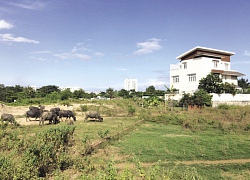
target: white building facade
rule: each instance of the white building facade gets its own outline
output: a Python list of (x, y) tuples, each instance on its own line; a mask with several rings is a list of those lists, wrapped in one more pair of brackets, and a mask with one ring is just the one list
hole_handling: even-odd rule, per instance
[(138, 87), (136, 86), (138, 86), (137, 81), (137, 79), (132, 79), (126, 78), (124, 81), (124, 89), (128, 91), (133, 90), (135, 90), (137, 92), (138, 91)]
[(219, 74), (223, 81), (223, 82), (227, 82), (231, 84), (238, 85), (238, 76), (243, 76), (245, 75), (235, 70), (231, 70), (230, 57), (236, 53), (232, 52), (226, 51), (221, 50), (202, 47), (198, 46), (190, 50), (177, 57), (180, 62), (176, 64), (170, 64), (170, 86), (178, 90), (179, 94), (188, 93), (193, 94), (198, 88), (199, 80), (205, 77), (211, 73), (215, 74)]

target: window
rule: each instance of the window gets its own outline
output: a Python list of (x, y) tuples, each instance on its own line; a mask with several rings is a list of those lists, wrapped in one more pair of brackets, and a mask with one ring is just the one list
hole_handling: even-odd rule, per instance
[(228, 70), (229, 68), (229, 64), (227, 63), (225, 63), (225, 70)]
[(172, 76), (173, 82), (174, 83), (179, 83), (179, 76)]
[(237, 80), (237, 76), (231, 76), (232, 81), (233, 80)]
[(189, 83), (190, 82), (195, 82), (196, 80), (196, 74), (188, 74)]
[(187, 69), (187, 62), (184, 62), (183, 64), (183, 68), (186, 69)]
[(226, 75), (222, 75), (222, 79), (227, 80), (227, 76)]
[(217, 60), (213, 60), (214, 68), (218, 68), (219, 61)]

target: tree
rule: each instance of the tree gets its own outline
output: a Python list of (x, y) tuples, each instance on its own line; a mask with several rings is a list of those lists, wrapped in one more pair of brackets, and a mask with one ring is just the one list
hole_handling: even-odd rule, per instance
[[(174, 88), (172, 84), (171, 88), (168, 88), (168, 87), (164, 85), (166, 89), (166, 92), (167, 96), (165, 96), (165, 99), (167, 97), (168, 98), (167, 102), (168, 100), (168, 104), (171, 108), (171, 112), (172, 111), (174, 107), (173, 96), (177, 93), (177, 89)], [(165, 107), (166, 105), (166, 99), (165, 100)]]
[(87, 96), (86, 95), (87, 93), (82, 89), (78, 89), (80, 90), (75, 90), (73, 93), (74, 98), (78, 98), (76, 99), (82, 98), (86, 98)]
[(70, 90), (69, 88), (66, 89), (60, 92), (61, 98), (61, 100), (66, 100), (72, 97), (73, 95), (73, 94)]
[(200, 107), (207, 106), (211, 106), (212, 104), (212, 95), (211, 95), (207, 92), (204, 90), (202, 89), (196, 92), (192, 95), (188, 94), (184, 94), (182, 98), (179, 103), (179, 105), (183, 107), (187, 107), (189, 105), (194, 106), (192, 105), (196, 105)]
[(123, 89), (122, 88), (119, 92), (118, 90), (118, 96), (124, 98), (129, 98), (129, 92), (127, 90)]
[(193, 98), (193, 102), (194, 104), (200, 106), (198, 107), (207, 106), (211, 106), (212, 104), (212, 95), (211, 95), (204, 90), (202, 89), (194, 93)]
[(54, 92), (60, 92), (60, 90), (58, 86), (53, 85), (49, 85), (47, 86), (43, 86), (37, 90), (37, 93), (41, 95), (41, 97), (45, 97), (46, 95), (51, 93)]
[(35, 91), (32, 87), (28, 86), (23, 89), (25, 90), (23, 90), (26, 96), (26, 98), (34, 98), (35, 96)]
[(146, 89), (145, 95), (152, 96), (156, 95), (155, 94), (155, 87), (152, 85), (147, 88)]
[(168, 87), (164, 85), (166, 89), (166, 93), (169, 94), (176, 94), (178, 90), (177, 89), (173, 87), (173, 84), (170, 89), (169, 87), (168, 89)]
[(106, 90), (106, 96), (111, 99), (114, 97), (114, 89), (113, 88), (109, 88), (107, 89)]
[(188, 105), (194, 105), (193, 97), (188, 93), (189, 94), (183, 94), (183, 95), (179, 102), (179, 105), (184, 108), (185, 106), (187, 109)]
[(51, 93), (46, 95), (45, 98), (50, 101), (53, 102), (55, 102), (61, 99), (61, 97), (60, 93), (59, 93), (55, 91)]
[(223, 85), (223, 89), (225, 93), (231, 93), (229, 94), (235, 95), (237, 91), (236, 88), (237, 87), (233, 84), (231, 84), (227, 82), (226, 81)]
[(250, 87), (250, 82), (248, 82), (248, 79), (240, 78), (242, 79), (238, 79), (238, 86), (242, 88), (244, 94), (245, 93), (246, 93)]
[(222, 79), (220, 78), (218, 74), (213, 74), (212, 73), (208, 74), (205, 78), (202, 78), (199, 82), (199, 84), (198, 89), (202, 89), (207, 92), (210, 93), (216, 93), (221, 94), (223, 89), (222, 83)]

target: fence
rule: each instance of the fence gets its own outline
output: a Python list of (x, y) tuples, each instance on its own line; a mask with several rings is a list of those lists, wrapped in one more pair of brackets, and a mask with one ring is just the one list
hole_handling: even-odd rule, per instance
[[(232, 94), (219, 94), (211, 93), (212, 96), (213, 94), (212, 101), (212, 107), (215, 107), (219, 105), (220, 104), (237, 105), (245, 106), (246, 105), (250, 105), (250, 94), (237, 94), (233, 96)], [(182, 95), (180, 94), (172, 95), (166, 94), (165, 96), (165, 100), (169, 100), (170, 99), (179, 101), (182, 97)]]

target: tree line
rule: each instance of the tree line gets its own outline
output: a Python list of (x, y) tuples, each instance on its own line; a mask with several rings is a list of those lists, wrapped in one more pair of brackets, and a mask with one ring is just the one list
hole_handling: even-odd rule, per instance
[[(18, 102), (35, 103), (40, 103), (42, 98), (44, 102), (55, 102), (62, 101), (70, 99), (88, 99), (95, 98), (99, 97), (112, 99), (113, 98), (131, 98), (135, 100), (143, 97), (147, 97), (147, 104), (152, 105), (158, 105), (164, 99), (158, 98), (163, 96), (166, 94), (174, 94), (178, 92), (174, 87), (168, 88), (166, 85), (166, 90), (156, 90), (154, 86), (152, 85), (146, 88), (146, 91), (140, 91), (130, 90), (128, 91), (124, 89), (119, 90), (115, 90), (109, 87), (106, 91), (101, 92), (97, 93), (91, 92), (89, 93), (82, 89), (76, 90), (72, 92), (68, 89), (62, 90), (56, 85), (51, 85), (43, 86), (36, 90), (29, 86), (24, 87), (19, 85), (11, 86), (5, 86), (4, 84), (0, 84), (0, 101), (6, 103)], [(240, 89), (233, 84), (223, 83), (221, 78), (216, 74), (209, 74), (205, 77), (199, 81), (198, 91), (193, 94), (184, 94), (182, 98), (179, 103), (180, 106), (191, 104), (207, 105), (207, 106), (211, 105), (211, 95), (208, 93), (215, 93), (219, 94), (224, 93), (230, 93), (234, 95), (237, 93), (250, 93), (250, 82), (246, 79), (242, 78), (238, 80), (238, 86), (242, 88)]]
[(48, 100), (49, 101), (68, 100), (69, 98), (78, 99), (88, 99), (95, 98), (99, 96), (105, 98), (110, 98), (110, 99), (119, 97), (124, 98), (138, 98), (144, 96), (164, 96), (165, 91), (163, 90), (156, 90), (154, 86), (149, 86), (146, 90), (145, 92), (132, 90), (128, 91), (124, 89), (122, 89), (118, 91), (111, 88), (106, 89), (106, 91), (101, 92), (97, 93), (91, 92), (89, 93), (82, 89), (76, 90), (72, 92), (69, 88), (64, 90), (60, 90), (59, 86), (54, 85), (50, 85), (44, 86), (41, 87), (36, 90), (33, 88), (29, 86), (24, 87), (19, 85), (11, 86), (5, 86), (4, 84), (0, 84), (0, 101), (2, 102), (9, 103), (30, 99), (39, 99), (43, 98)]

